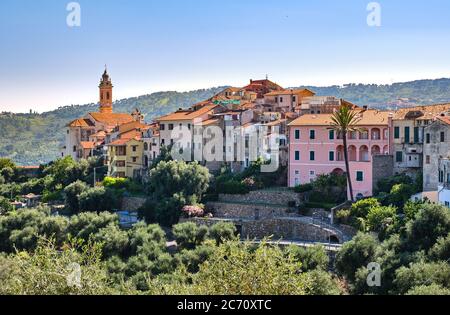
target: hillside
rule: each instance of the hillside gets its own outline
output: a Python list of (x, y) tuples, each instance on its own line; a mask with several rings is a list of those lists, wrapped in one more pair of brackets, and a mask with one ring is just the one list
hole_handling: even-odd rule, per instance
[[(15, 160), (20, 165), (33, 165), (50, 161), (58, 156), (58, 148), (64, 140), (64, 126), (71, 120), (81, 116), (90, 111), (95, 111), (97, 107), (95, 104), (60, 107), (56, 110), (40, 114), (0, 114), (0, 157), (9, 157)], [(436, 80), (422, 80), (389, 85), (363, 84), (350, 84), (343, 86), (316, 87), (312, 86), (305, 86), (320, 95), (332, 95), (346, 99), (358, 105), (364, 105), (384, 109), (394, 109), (399, 107), (450, 102), (450, 79), (438, 79)], [(176, 92), (160, 92), (148, 95), (120, 100), (114, 103), (115, 112), (129, 112), (137, 107), (146, 115), (146, 121), (150, 121), (154, 118), (171, 112), (181, 107), (188, 107), (195, 103), (208, 98), (223, 89), (223, 87), (205, 89), (182, 93)]]

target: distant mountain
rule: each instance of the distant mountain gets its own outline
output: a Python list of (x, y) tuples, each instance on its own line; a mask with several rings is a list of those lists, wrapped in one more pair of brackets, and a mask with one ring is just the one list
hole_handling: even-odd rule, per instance
[[(64, 142), (64, 126), (70, 121), (78, 117), (82, 117), (88, 112), (97, 110), (97, 104), (86, 104), (88, 105), (65, 106), (52, 111), (41, 114), (14, 114), (6, 113), (0, 114), (0, 157), (7, 157), (11, 158), (21, 165), (33, 165), (48, 162), (58, 157), (59, 147)], [(365, 105), (382, 109), (395, 109), (400, 107), (450, 102), (450, 79), (438, 79), (436, 80), (423, 80), (386, 85), (368, 84), (349, 84), (342, 86), (333, 86), (325, 87), (305, 86), (301, 88), (308, 88), (323, 96), (334, 96), (348, 100), (360, 106)], [(221, 91), (224, 87), (205, 89), (182, 93), (176, 92), (160, 92), (142, 96), (120, 100), (114, 103), (114, 111), (119, 112), (130, 112), (135, 108), (139, 108), (145, 115), (146, 121), (150, 121), (154, 118), (181, 108), (189, 107), (193, 104), (206, 99)]]

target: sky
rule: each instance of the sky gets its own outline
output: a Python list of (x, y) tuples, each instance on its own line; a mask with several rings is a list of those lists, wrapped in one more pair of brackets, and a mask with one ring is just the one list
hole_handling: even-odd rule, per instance
[(27, 112), (31, 110), (41, 112), (65, 105), (97, 102), (99, 81), (106, 63), (115, 87), (113, 96), (118, 99), (169, 90), (183, 91), (227, 85), (244, 86), (252, 79), (268, 77), (283, 86), (315, 85), (322, 86), (350, 83), (391, 83), (422, 79), (450, 77), (450, 0), (378, 0), (381, 9), (380, 26), (370, 26), (367, 21), (369, 0), (155, 0), (77, 0), (80, 7), (80, 26), (69, 27), (67, 23), (69, 0), (0, 0), (0, 111)]

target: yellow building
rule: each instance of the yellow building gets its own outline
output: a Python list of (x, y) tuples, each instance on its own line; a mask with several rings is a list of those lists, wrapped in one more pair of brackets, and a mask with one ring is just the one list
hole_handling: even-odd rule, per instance
[(108, 164), (108, 175), (112, 177), (129, 178), (138, 178), (142, 176), (143, 165), (144, 147), (143, 141), (137, 137), (129, 139), (118, 139), (107, 145), (108, 147), (108, 156), (107, 160)]

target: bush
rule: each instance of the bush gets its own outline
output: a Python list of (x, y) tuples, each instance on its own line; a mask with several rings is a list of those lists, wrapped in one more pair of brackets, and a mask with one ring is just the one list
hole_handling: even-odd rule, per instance
[(415, 296), (422, 295), (429, 296), (446, 295), (446, 296), (450, 295), (450, 290), (449, 288), (445, 288), (439, 285), (435, 284), (430, 284), (432, 285), (424, 285), (415, 287), (410, 290), (405, 294), (408, 295), (417, 295)]
[(209, 229), (205, 226), (198, 226), (194, 223), (190, 222), (182, 223), (173, 226), (173, 233), (179, 247), (183, 249), (192, 249), (196, 246), (201, 244), (205, 239)]
[(402, 267), (397, 270), (394, 282), (397, 294), (404, 294), (413, 289), (420, 286), (435, 284), (446, 288), (450, 288), (450, 266), (447, 262), (429, 263), (420, 263), (411, 264), (409, 267)]
[(423, 204), (422, 208), (416, 216), (415, 220), (408, 222), (406, 226), (406, 244), (410, 250), (423, 250), (427, 251), (436, 243), (439, 238), (447, 236), (450, 229), (450, 212), (447, 207), (435, 204)]
[(204, 214), (204, 210), (200, 206), (196, 206), (190, 205), (188, 206), (184, 206), (182, 209), (183, 214), (184, 212), (185, 217), (189, 218), (194, 217), (202, 217)]
[(343, 224), (348, 224), (350, 223), (350, 219), (351, 213), (349, 209), (343, 209), (338, 211), (337, 211), (336, 215), (336, 219), (338, 223)]
[(439, 238), (436, 243), (431, 249), (429, 253), (430, 258), (435, 261), (450, 261), (450, 232), (445, 238), (443, 237)]
[(77, 181), (67, 186), (64, 190), (64, 196), (66, 208), (70, 211), (71, 214), (76, 214), (80, 212), (80, 207), (79, 198), (82, 193), (86, 192), (89, 188), (89, 186), (85, 183), (81, 181)]
[(294, 245), (290, 245), (286, 250), (287, 254), (295, 258), (294, 259), (302, 264), (302, 270), (306, 272), (306, 271), (310, 271), (318, 269), (321, 270), (327, 270), (329, 262), (329, 257), (325, 251), (324, 247), (319, 245), (305, 248)]
[(90, 188), (79, 195), (79, 209), (82, 211), (98, 212), (107, 211), (111, 211), (119, 206), (119, 198), (113, 190), (107, 189), (103, 187), (93, 187), (95, 188)]
[(235, 180), (231, 180), (224, 183), (223, 184), (218, 190), (219, 191), (224, 194), (242, 194), (240, 195), (246, 194), (250, 192), (250, 190), (246, 185), (241, 182)]
[(221, 244), (222, 242), (235, 239), (237, 231), (235, 225), (231, 223), (225, 222), (220, 222), (210, 227), (208, 235), (208, 237), (213, 239), (215, 240), (217, 245)]
[(376, 207), (371, 207), (367, 216), (367, 227), (369, 231), (379, 232), (385, 229), (389, 226), (394, 224), (396, 219), (396, 213), (397, 211), (395, 207), (391, 206), (385, 207), (387, 206), (380, 206)]
[(366, 198), (368, 199), (363, 199), (358, 201), (353, 204), (352, 205), (350, 209), (351, 216), (355, 217), (359, 217), (366, 218), (368, 215), (371, 208), (377, 207), (381, 206), (377, 199), (373, 198)]
[(310, 183), (306, 183), (308, 184), (299, 185), (294, 188), (294, 191), (298, 193), (303, 193), (308, 192), (313, 190), (313, 185)]
[(362, 267), (366, 267), (369, 263), (374, 261), (375, 254), (378, 243), (376, 239), (368, 234), (358, 233), (352, 240), (344, 244), (336, 256), (335, 266), (339, 274), (351, 281), (355, 280), (357, 270)]
[(0, 215), (4, 214), (10, 211), (14, 210), (12, 205), (11, 204), (8, 199), (5, 198), (0, 196)]

